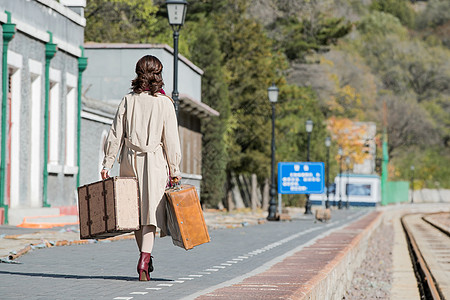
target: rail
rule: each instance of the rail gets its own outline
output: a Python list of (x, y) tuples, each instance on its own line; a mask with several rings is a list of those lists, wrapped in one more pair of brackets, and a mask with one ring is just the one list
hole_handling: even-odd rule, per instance
[(410, 215), (406, 215), (401, 218), (401, 222), (405, 233), (414, 269), (422, 299), (430, 299), (437, 300), (444, 299), (439, 291), (430, 269), (423, 256), (414, 237), (413, 231), (405, 219), (405, 218)]

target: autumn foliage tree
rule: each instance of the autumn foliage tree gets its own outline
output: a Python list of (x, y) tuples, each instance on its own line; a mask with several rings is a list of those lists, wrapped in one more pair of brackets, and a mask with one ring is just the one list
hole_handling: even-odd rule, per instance
[[(367, 134), (367, 128), (365, 125), (361, 125), (347, 118), (341, 118), (331, 117), (328, 121), (328, 130), (332, 133), (332, 138), (343, 150), (343, 157), (350, 157), (352, 163), (361, 164), (365, 161), (363, 160), (370, 158), (370, 154), (364, 151), (364, 145), (365, 141), (364, 138)], [(341, 158), (336, 154), (336, 161)]]

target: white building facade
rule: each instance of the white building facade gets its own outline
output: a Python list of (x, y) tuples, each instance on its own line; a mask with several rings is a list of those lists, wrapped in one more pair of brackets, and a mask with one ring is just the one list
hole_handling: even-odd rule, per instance
[(84, 30), (86, 21), (83, 15), (85, 0), (67, 0), (63, 1), (47, 0), (0, 0), (0, 22), (2, 26), (3, 46), (1, 53), (3, 58), (2, 62), (2, 108), (0, 115), (2, 122), (0, 134), (1, 141), (0, 172), (0, 223), (20, 224), (24, 216), (60, 214), (58, 207), (72, 206), (76, 204), (75, 190), (78, 176), (77, 113), (80, 75), (86, 62), (83, 58), (83, 50)]

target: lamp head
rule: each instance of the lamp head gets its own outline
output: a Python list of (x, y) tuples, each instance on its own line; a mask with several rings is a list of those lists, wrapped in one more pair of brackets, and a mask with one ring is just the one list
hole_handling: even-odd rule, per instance
[(311, 133), (313, 128), (313, 121), (311, 120), (307, 120), (306, 123), (306, 131), (307, 133)]
[(166, 4), (168, 13), (169, 24), (175, 28), (178, 28), (184, 25), (187, 8), (187, 1), (183, 0), (166, 0)]
[(279, 90), (274, 83), (268, 88), (268, 97), (270, 102), (272, 103), (276, 103), (278, 99)]

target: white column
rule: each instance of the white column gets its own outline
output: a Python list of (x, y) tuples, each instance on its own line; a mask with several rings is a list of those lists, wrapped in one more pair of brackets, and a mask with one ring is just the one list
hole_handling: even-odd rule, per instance
[(75, 143), (76, 145), (76, 113), (77, 115), (76, 102), (77, 78), (73, 75), (69, 73), (66, 73), (66, 84), (67, 88), (66, 101), (66, 129), (65, 134), (65, 160), (64, 173), (69, 174), (77, 174)]
[(29, 183), (29, 189), (28, 194), (29, 202), (32, 207), (41, 207), (41, 180), (42, 174), (41, 163), (42, 159), (41, 154), (41, 139), (42, 141), (41, 130), (42, 118), (41, 113), (42, 91), (42, 70), (43, 68), (42, 63), (29, 59), (29, 67), (31, 78), (30, 124), (30, 142), (29, 146), (30, 164), (30, 169), (28, 181)]
[(60, 117), (59, 119), (60, 109), (60, 87), (61, 75), (60, 71), (50, 68), (50, 74), (49, 109), (49, 141), (48, 168), (48, 172), (57, 172), (60, 170), (59, 161), (59, 147)]
[(11, 159), (10, 164), (10, 207), (13, 208), (19, 206), (20, 192), (19, 185), (20, 187), (20, 137), (21, 95), (21, 80), (22, 56), (9, 50), (8, 53), (8, 68), (10, 69), (11, 81), (11, 113), (10, 117), (11, 122), (11, 126), (9, 134), (11, 135), (11, 143), (9, 151)]

